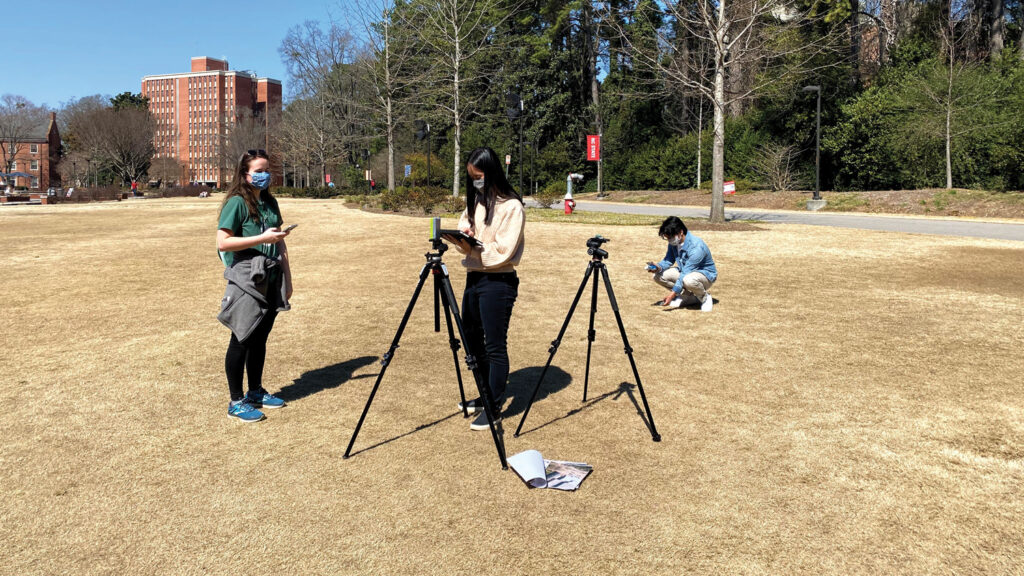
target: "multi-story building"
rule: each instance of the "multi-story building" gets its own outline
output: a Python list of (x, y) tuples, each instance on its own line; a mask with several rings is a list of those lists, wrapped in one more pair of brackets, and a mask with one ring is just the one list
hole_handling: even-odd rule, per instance
[(281, 114), (282, 100), (282, 86), (279, 80), (257, 77), (249, 71), (229, 71), (227, 61), (206, 57), (194, 57), (191, 61), (191, 72), (185, 73), (147, 76), (142, 79), (142, 95), (149, 97), (150, 109), (158, 122), (154, 142), (156, 149), (155, 163), (164, 158), (172, 158), (181, 164), (181, 182), (194, 182), (220, 187), (230, 182), (233, 173), (225, 157), (224, 148), (231, 132), (240, 120), (253, 117), (264, 125), (266, 136), (262, 147), (272, 153), (270, 127)]
[[(11, 148), (15, 150), (13, 162), (10, 168), (11, 173), (31, 174), (31, 177), (20, 176), (3, 179), (5, 185), (16, 187), (25, 187), (31, 190), (45, 190), (52, 186), (61, 186), (61, 180), (57, 167), (61, 152), (61, 141), (56, 120), (56, 113), (51, 112), (45, 120), (33, 128), (24, 138), (20, 138), (15, 145), (10, 142), (0, 141), (0, 158), (6, 158)], [(0, 172), (4, 171), (4, 166), (0, 165)]]

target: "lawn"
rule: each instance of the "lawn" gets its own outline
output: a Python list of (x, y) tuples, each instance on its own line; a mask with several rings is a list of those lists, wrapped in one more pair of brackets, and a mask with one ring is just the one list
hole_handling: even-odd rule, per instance
[[(5, 312), (0, 317), (0, 438), (2, 574), (684, 574), (1019, 573), (1024, 547), (1024, 353), (1024, 243), (761, 223), (756, 230), (701, 230), (719, 265), (713, 313), (651, 307), (662, 295), (642, 267), (665, 252), (653, 226), (610, 226), (529, 221), (519, 297), (510, 326), (511, 400), (504, 425), (509, 454), (535, 448), (550, 458), (589, 462), (595, 470), (576, 493), (529, 489), (510, 471), (501, 471), (488, 433), (472, 432), (456, 408), (458, 394), (447, 335), (434, 333), (429, 293), (420, 300), (349, 460), (341, 458), (425, 259), (427, 219), (364, 213), (330, 200), (282, 200), (285, 221), (302, 223), (288, 239), (295, 276), (293, 311), (282, 314), (272, 335), (265, 379), (290, 404), (256, 425), (228, 420), (223, 358), (229, 334), (215, 319), (224, 285), (213, 242), (218, 199), (153, 200), (73, 206), (9, 207), (0, 211), (7, 248), (0, 257)], [(511, 435), (587, 265), (585, 239), (597, 233), (610, 236), (608, 268), (662, 442), (653, 443), (638, 410), (639, 396), (603, 288), (599, 298), (588, 402), (581, 405), (588, 301), (580, 305), (520, 438)], [(459, 298), (465, 278), (454, 250), (445, 257)]]

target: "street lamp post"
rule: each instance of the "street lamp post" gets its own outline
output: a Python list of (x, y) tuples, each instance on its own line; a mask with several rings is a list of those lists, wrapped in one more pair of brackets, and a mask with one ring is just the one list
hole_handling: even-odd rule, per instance
[[(523, 150), (523, 128), (524, 102), (521, 96), (517, 93), (513, 92), (509, 92), (506, 98), (506, 102), (508, 106), (507, 114), (510, 121), (519, 120), (519, 134), (518, 155), (516, 159), (519, 177), (519, 189), (521, 194), (523, 182), (522, 178)], [(506, 164), (506, 177), (508, 168)]]
[(820, 130), (821, 108), (821, 85), (803, 86), (803, 92), (815, 92), (817, 95), (816, 133), (815, 175), (815, 186), (813, 200), (817, 201), (821, 200), (820, 191)]

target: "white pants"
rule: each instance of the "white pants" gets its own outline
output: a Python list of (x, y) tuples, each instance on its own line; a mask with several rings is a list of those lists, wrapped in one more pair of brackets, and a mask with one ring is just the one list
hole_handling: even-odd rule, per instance
[[(692, 272), (683, 277), (683, 291), (679, 296), (683, 300), (682, 305), (688, 305), (703, 302), (704, 299), (712, 284), (703, 273), (697, 272)], [(672, 267), (654, 274), (653, 280), (660, 285), (672, 290), (679, 277), (680, 269)]]

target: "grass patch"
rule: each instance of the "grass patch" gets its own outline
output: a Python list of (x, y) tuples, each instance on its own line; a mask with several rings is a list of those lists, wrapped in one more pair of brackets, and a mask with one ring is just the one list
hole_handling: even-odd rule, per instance
[(625, 197), (621, 199), (621, 202), (626, 203), (634, 203), (636, 204), (648, 202), (652, 197), (649, 195), (631, 195)]
[(657, 226), (664, 220), (662, 216), (622, 214), (607, 212), (585, 211), (577, 211), (570, 215), (566, 215), (562, 210), (539, 208), (527, 208), (527, 221), (553, 222), (575, 224), (602, 225), (627, 226)]
[[(868, 199), (856, 192), (839, 192), (830, 194), (827, 198), (827, 204), (826, 209), (832, 211), (844, 212), (849, 211), (856, 211), (860, 208), (867, 207), (870, 203)], [(798, 209), (805, 209), (807, 201), (802, 198), (798, 204)]]

